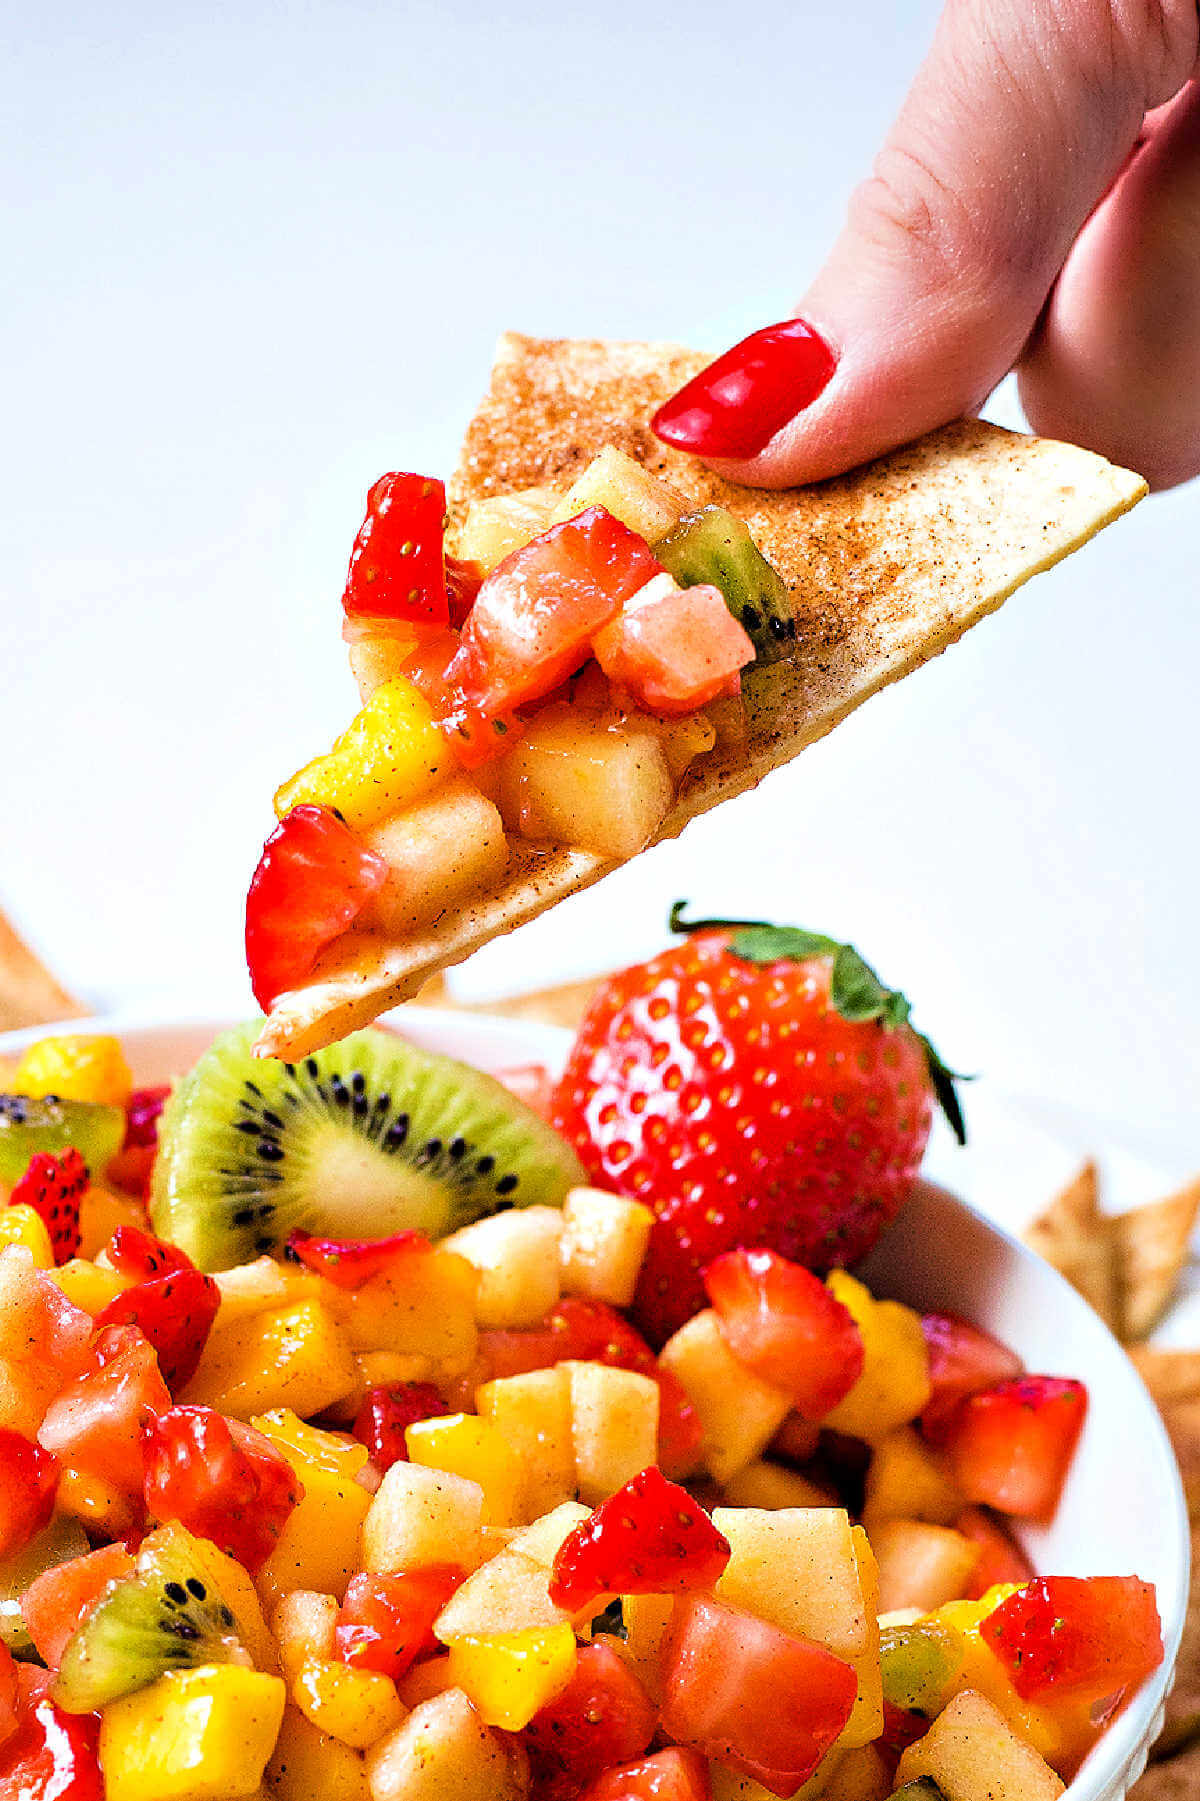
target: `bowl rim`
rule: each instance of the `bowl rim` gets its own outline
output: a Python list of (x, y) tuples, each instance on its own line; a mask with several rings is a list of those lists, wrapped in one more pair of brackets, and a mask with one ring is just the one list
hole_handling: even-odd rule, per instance
[[(1163, 1620), (1164, 1660), (1134, 1700), (1110, 1724), (1064, 1792), (1063, 1801), (1114, 1801), (1126, 1791), (1121, 1784), (1142, 1774), (1135, 1761), (1147, 1751), (1161, 1724), (1161, 1711), (1171, 1688), (1186, 1616), (1191, 1558), (1191, 1530), (1182, 1483), (1177, 1476), (1172, 1492), (1172, 1518), (1159, 1523), (1175, 1544), (1179, 1575), (1171, 1618)], [(384, 1016), (382, 1023), (397, 1031), (425, 1028), (439, 1038), (454, 1037), (454, 1028), (485, 1041), (499, 1054), (511, 1049), (513, 1063), (543, 1062), (552, 1067), (560, 1065), (573, 1036), (567, 1028), (479, 1011), (429, 1008), (410, 1003)], [(0, 1032), (0, 1055), (8, 1056), (53, 1033), (110, 1034), (124, 1038), (150, 1035), (218, 1033), (238, 1021), (227, 1008), (165, 1015), (141, 1006)], [(1063, 1276), (1019, 1239), (951, 1190), (937, 1185), (937, 1193), (1002, 1242), (1010, 1254), (1053, 1278), (1068, 1306), (1087, 1305)], [(1132, 1361), (1130, 1371), (1146, 1402), (1148, 1430), (1172, 1468), (1178, 1468), (1161, 1415)], [(1096, 1315), (1095, 1326), (1119, 1349), (1123, 1349)]]

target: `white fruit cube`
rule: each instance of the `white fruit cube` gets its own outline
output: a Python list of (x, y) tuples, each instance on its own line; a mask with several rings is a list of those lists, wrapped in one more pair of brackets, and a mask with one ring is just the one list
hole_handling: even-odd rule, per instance
[(560, 1245), (561, 1285), (565, 1294), (601, 1301), (620, 1308), (631, 1304), (653, 1224), (653, 1212), (641, 1203), (592, 1188), (571, 1190), (562, 1206), (563, 1230)]
[(660, 1355), (660, 1363), (680, 1381), (697, 1412), (704, 1431), (703, 1461), (715, 1480), (721, 1482), (759, 1457), (793, 1405), (789, 1396), (761, 1380), (732, 1356), (721, 1333), (717, 1314), (709, 1308), (694, 1316), (667, 1342)]
[(468, 1261), (480, 1276), (475, 1308), (477, 1321), (483, 1328), (521, 1328), (537, 1324), (560, 1298), (559, 1245), (563, 1230), (563, 1214), (557, 1207), (533, 1206), (487, 1216), (457, 1231), (445, 1241), (445, 1247)]
[(912, 1519), (890, 1519), (875, 1527), (870, 1541), (878, 1564), (882, 1612), (915, 1606), (924, 1613), (963, 1596), (980, 1555), (979, 1546), (954, 1529)]
[(1064, 1792), (1064, 1783), (1028, 1742), (1017, 1736), (989, 1700), (969, 1689), (955, 1697), (934, 1720), (925, 1736), (903, 1752), (896, 1775), (897, 1787), (928, 1775), (938, 1786), (947, 1801), (1053, 1801)]
[(688, 503), (674, 489), (615, 446), (607, 445), (594, 457), (555, 508), (553, 522), (564, 521), (593, 506), (601, 506), (652, 545), (668, 534), (688, 510)]
[(288, 1273), (275, 1258), (264, 1256), (253, 1261), (216, 1274), (213, 1278), (217, 1285), (220, 1297), (219, 1323), (223, 1326), (233, 1320), (283, 1308), (292, 1296)]
[(561, 1504), (511, 1536), (507, 1548), (515, 1552), (520, 1552), (549, 1570), (563, 1542), (590, 1514), (590, 1509), (578, 1502), (569, 1501)]
[(486, 1555), (482, 1529), (484, 1493), (477, 1482), (408, 1462), (397, 1462), (385, 1474), (365, 1518), (362, 1533), (363, 1568), (373, 1573), (392, 1573), (441, 1563), (472, 1570)]
[(498, 881), (508, 865), (508, 847), (501, 815), (492, 801), (463, 776), (444, 784), (431, 797), (378, 823), (362, 834), (366, 846), (386, 861), (390, 870), (383, 884), (358, 921), (364, 927), (397, 938), (430, 925), (478, 891)]
[(472, 1573), (449, 1600), (435, 1622), (435, 1634), (444, 1643), (468, 1637), (482, 1637), (566, 1624), (570, 1616), (549, 1599), (550, 1567), (520, 1552), (507, 1548)]
[(569, 1378), (561, 1365), (516, 1376), (496, 1379), (480, 1387), (475, 1394), (478, 1413), (494, 1423), (521, 1460), (525, 1478), (523, 1506), (527, 1518), (534, 1519), (577, 1495)]
[(450, 1689), (416, 1707), (404, 1722), (371, 1749), (365, 1760), (372, 1801), (457, 1801), (522, 1801), (528, 1790), (527, 1765), (515, 1741), (505, 1739), (487, 1727), (459, 1689)]
[(648, 724), (637, 727), (617, 714), (582, 713), (568, 706), (551, 705), (539, 713), (515, 748), (498, 763), (498, 803), (505, 825), (524, 838), (580, 848), (614, 860), (632, 857), (652, 840), (673, 803), (675, 788), (658, 733)]
[(715, 1588), (718, 1598), (788, 1632), (810, 1638), (849, 1662), (871, 1647), (875, 1619), (868, 1614), (849, 1515), (841, 1508), (790, 1509), (770, 1511), (751, 1508), (715, 1508), (712, 1522), (730, 1543), (731, 1557)]
[(577, 1485), (581, 1500), (594, 1507), (656, 1460), (660, 1395), (658, 1384), (646, 1375), (593, 1362), (568, 1361), (562, 1367), (568, 1372)]
[(334, 1634), (339, 1611), (339, 1602), (333, 1595), (298, 1589), (283, 1596), (271, 1617), (271, 1630), (277, 1644), (282, 1673), (290, 1685), (304, 1664), (311, 1661), (327, 1661), (334, 1657)]
[(561, 489), (542, 486), (472, 501), (459, 530), (454, 552), (460, 559), (476, 562), (488, 573), (506, 557), (546, 529), (561, 498)]

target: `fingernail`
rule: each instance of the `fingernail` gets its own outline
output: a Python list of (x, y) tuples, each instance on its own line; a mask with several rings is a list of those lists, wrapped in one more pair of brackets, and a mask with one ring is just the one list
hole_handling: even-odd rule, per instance
[(749, 335), (698, 374), (658, 410), (650, 424), (658, 437), (674, 447), (699, 455), (743, 458), (757, 455), (788, 421), (811, 404), (822, 392), (836, 369), (836, 358), (825, 341), (808, 322), (797, 318), (768, 326)]

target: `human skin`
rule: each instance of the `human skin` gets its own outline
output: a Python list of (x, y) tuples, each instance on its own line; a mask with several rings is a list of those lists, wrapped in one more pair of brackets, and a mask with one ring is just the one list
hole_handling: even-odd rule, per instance
[(828, 477), (980, 406), (1003, 375), (1016, 367), (1024, 409), (1035, 432), (1081, 444), (1143, 473), (1155, 488), (1169, 487), (1200, 473), (1200, 7), (1197, 0), (949, 0), (930, 51), (867, 180), (853, 195), (843, 231), (796, 311), (833, 352), (813, 371), (817, 346), (771, 340), (741, 380), (756, 338), (742, 341), (720, 394), (701, 376), (658, 414), (659, 433), (735, 480), (773, 488)]

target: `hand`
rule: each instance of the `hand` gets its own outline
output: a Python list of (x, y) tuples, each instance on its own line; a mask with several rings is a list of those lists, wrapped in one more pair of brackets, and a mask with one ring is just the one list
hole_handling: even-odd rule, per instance
[(663, 407), (654, 424), (663, 440), (699, 454), (730, 478), (769, 488), (812, 481), (841, 471), (974, 410), (1014, 365), (1032, 429), (1091, 448), (1167, 487), (1200, 472), (1200, 11), (1195, 0), (949, 0), (930, 52), (876, 163), (874, 176), (853, 195), (846, 226), (794, 319), (746, 338)]

